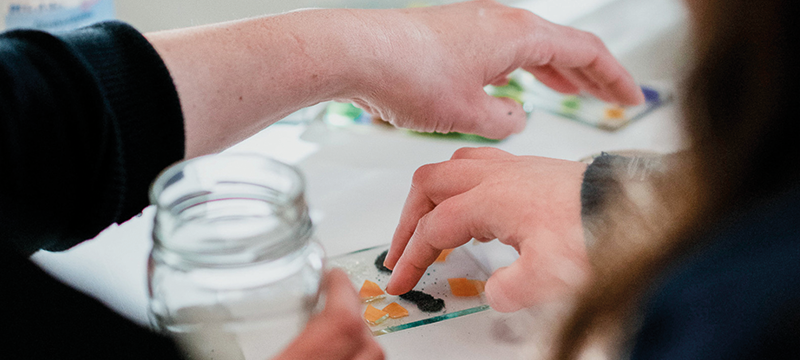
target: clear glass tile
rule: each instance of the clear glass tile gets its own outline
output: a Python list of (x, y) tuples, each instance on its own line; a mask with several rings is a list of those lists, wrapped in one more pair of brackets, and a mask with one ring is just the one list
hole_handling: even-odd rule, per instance
[[(490, 308), (483, 292), (479, 296), (465, 297), (457, 297), (452, 294), (448, 282), (448, 278), (463, 278), (486, 281), (490, 275), (471, 254), (462, 247), (454, 249), (449, 255), (445, 262), (437, 262), (430, 266), (425, 274), (414, 289), (444, 300), (446, 306), (441, 311), (429, 313), (421, 311), (415, 304), (399, 297), (386, 294), (385, 298), (362, 304), (362, 314), (368, 304), (380, 309), (392, 303), (396, 302), (408, 310), (409, 316), (398, 319), (388, 319), (378, 325), (370, 326), (373, 335), (377, 336), (438, 322), (483, 311)], [(355, 288), (360, 289), (366, 279), (378, 284), (384, 290), (390, 278), (390, 274), (379, 272), (375, 265), (376, 258), (384, 251), (388, 249), (389, 245), (376, 246), (328, 259), (328, 266), (342, 269), (347, 273)]]

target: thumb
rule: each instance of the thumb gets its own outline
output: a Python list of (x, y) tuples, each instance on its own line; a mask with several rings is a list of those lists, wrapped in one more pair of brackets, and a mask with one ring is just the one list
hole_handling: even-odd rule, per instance
[(503, 97), (495, 97), (484, 93), (480, 96), (480, 100), (466, 107), (467, 115), (473, 119), (471, 124), (472, 128), (464, 131), (470, 133), (475, 134), (494, 139), (502, 139), (507, 137), (512, 134), (519, 133), (526, 127), (527, 115), (524, 111), (521, 104), (512, 99)]
[(485, 293), (490, 306), (495, 310), (501, 312), (513, 312), (536, 304), (535, 298), (537, 294), (532, 284), (528, 284), (529, 270), (525, 269), (524, 259), (520, 258), (509, 266), (498, 269), (494, 272), (488, 280), (485, 287)]
[(496, 270), (488, 280), (485, 289), (486, 296), (491, 307), (500, 312), (513, 312), (528, 307), (559, 299), (579, 289), (587, 278), (588, 272), (581, 262), (551, 254), (546, 251), (523, 250), (520, 257), (509, 266)]

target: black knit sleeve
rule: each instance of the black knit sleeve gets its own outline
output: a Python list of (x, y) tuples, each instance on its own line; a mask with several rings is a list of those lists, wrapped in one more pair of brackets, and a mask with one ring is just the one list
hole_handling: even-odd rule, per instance
[(671, 156), (656, 156), (652, 155), (640, 156), (623, 156), (604, 153), (595, 158), (585, 171), (581, 191), (581, 210), (582, 220), (586, 235), (587, 244), (591, 246), (594, 241), (593, 234), (598, 226), (603, 226), (603, 212), (609, 201), (619, 200), (619, 196), (623, 196), (623, 183), (631, 181), (645, 181), (655, 174), (660, 174), (666, 171)]
[(100, 303), (56, 281), (21, 255), (6, 248), (15, 247), (27, 255), (39, 249), (61, 250), (94, 236), (111, 223), (127, 220), (147, 205), (147, 190), (150, 182), (162, 168), (183, 157), (184, 141), (182, 116), (176, 91), (166, 68), (155, 51), (140, 33), (121, 23), (105, 23), (58, 36), (36, 31), (16, 31), (0, 34), (0, 281), (7, 301), (3, 308), (4, 325), (12, 331), (4, 354), (16, 359), (178, 359), (182, 356), (172, 341), (133, 324)]
[(177, 94), (168, 71), (157, 53), (141, 34), (127, 25), (117, 22), (108, 22), (56, 36), (31, 30), (6, 32), (0, 36), (0, 170), (0, 236), (27, 255), (39, 249), (62, 250), (94, 236), (112, 223), (125, 221), (141, 211), (147, 204), (147, 191), (150, 183), (160, 170), (183, 157), (184, 147), (183, 119)]

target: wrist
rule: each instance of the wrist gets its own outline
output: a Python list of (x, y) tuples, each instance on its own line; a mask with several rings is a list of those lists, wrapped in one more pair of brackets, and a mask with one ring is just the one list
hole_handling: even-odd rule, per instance
[(333, 100), (350, 101), (368, 98), (376, 93), (380, 83), (387, 81), (387, 59), (391, 58), (392, 54), (390, 49), (393, 45), (386, 30), (389, 25), (381, 20), (382, 15), (386, 10), (346, 9), (329, 10), (326, 34), (322, 39), (325, 59), (322, 63), (326, 77), (326, 90), (321, 101)]

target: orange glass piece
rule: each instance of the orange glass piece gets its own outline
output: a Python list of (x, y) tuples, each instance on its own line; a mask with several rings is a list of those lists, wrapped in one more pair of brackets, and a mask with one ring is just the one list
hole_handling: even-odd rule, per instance
[(455, 249), (444, 249), (446, 250), (442, 250), (442, 251), (435, 261), (435, 262), (439, 263), (441, 262), (445, 262), (448, 255)]
[(614, 107), (609, 107), (605, 109), (605, 115), (606, 119), (620, 119), (620, 120), (625, 118), (625, 109), (621, 107), (617, 106), (612, 106)]
[(385, 296), (385, 292), (381, 289), (379, 285), (369, 280), (365, 280), (360, 290), (359, 295), (363, 302), (368, 302), (380, 299)]
[(386, 312), (390, 318), (395, 319), (401, 318), (409, 315), (408, 310), (403, 307), (395, 302), (393, 302), (382, 309), (382, 311)]
[(473, 284), (478, 292), (478, 293), (482, 293), (485, 291), (485, 287), (486, 281), (478, 280), (470, 280)]
[(364, 315), (364, 317), (368, 324), (373, 325), (377, 325), (389, 318), (389, 314), (387, 312), (380, 310), (376, 308), (371, 305), (367, 305)]
[[(472, 280), (464, 278), (449, 278), (448, 281), (451, 291), (454, 296), (461, 297), (466, 297), (477, 296), (482, 292), (483, 284), (477, 280)], [(480, 285), (481, 289), (479, 290), (477, 285)]]

